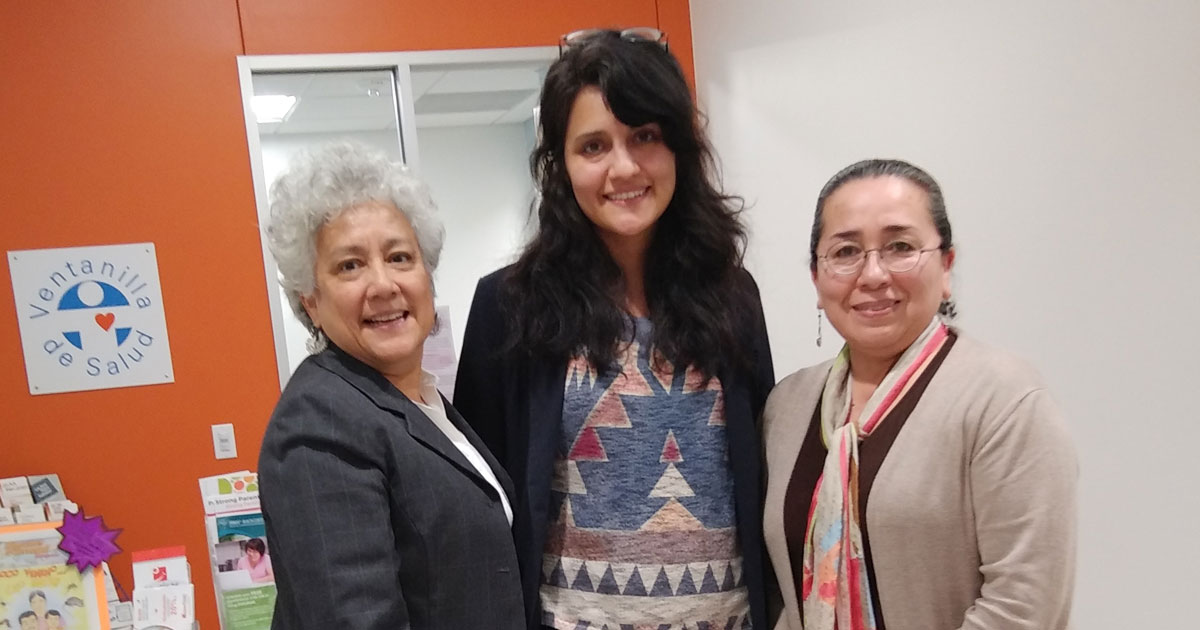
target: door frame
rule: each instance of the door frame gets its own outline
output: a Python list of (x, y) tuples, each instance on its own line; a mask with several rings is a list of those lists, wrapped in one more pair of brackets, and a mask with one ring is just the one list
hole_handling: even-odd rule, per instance
[(552, 61), (559, 55), (556, 46), (362, 53), (274, 55), (244, 55), (236, 57), (242, 100), (248, 150), (256, 203), (256, 215), (263, 261), (265, 285), (270, 312), (280, 388), (285, 386), (292, 372), (285, 329), (285, 318), (294, 317), (280, 290), (277, 267), (269, 249), (264, 228), (269, 216), (269, 193), (262, 156), (262, 145), (252, 104), (253, 94), (253, 77), (254, 73), (384, 70), (392, 71), (395, 78), (394, 91), (399, 124), (401, 151), (405, 164), (415, 172), (419, 172), (419, 151), (417, 139), (411, 71), (411, 66)]

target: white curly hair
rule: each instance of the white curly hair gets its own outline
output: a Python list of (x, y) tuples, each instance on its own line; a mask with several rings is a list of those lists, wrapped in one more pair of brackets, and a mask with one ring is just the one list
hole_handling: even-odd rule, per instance
[(392, 205), (405, 216), (413, 228), (426, 270), (431, 276), (437, 267), (444, 241), (445, 231), (427, 187), (401, 163), (392, 161), (381, 151), (353, 141), (339, 141), (303, 150), (291, 160), (287, 170), (276, 179), (270, 190), (270, 214), (266, 229), (268, 245), (280, 273), (280, 280), (294, 313), (312, 335), (308, 350), (316, 352), (325, 346), (324, 336), (314, 325), (301, 303), (301, 296), (311, 294), (315, 287), (316, 237), (321, 228), (344, 211), (369, 202), (380, 202)]

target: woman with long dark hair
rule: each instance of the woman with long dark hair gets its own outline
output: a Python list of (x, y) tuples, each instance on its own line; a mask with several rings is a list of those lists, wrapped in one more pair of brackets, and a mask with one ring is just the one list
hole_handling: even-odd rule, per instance
[(719, 190), (712, 155), (681, 69), (656, 29), (578, 31), (563, 38), (563, 52), (546, 77), (540, 104), (540, 139), (530, 161), (540, 192), (537, 232), (516, 263), (483, 278), (477, 288), (466, 330), (454, 402), (515, 482), (514, 529), (530, 628), (623, 627), (765, 627), (761, 525), (760, 446), (755, 421), (775, 380), (757, 287), (742, 265), (745, 233), (739, 218), (741, 202)]

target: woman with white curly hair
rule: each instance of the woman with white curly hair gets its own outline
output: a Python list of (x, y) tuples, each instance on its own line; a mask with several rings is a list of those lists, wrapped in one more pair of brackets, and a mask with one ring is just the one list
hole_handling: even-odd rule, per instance
[(298, 630), (410, 628), (523, 628), (524, 616), (517, 562), (511, 534), (511, 481), (456, 410), (438, 393), (434, 376), (422, 369), (423, 344), (435, 325), (432, 274), (437, 265), (445, 233), (426, 187), (401, 165), (362, 145), (339, 142), (299, 155), (273, 185), (268, 240), (294, 311), (312, 334), (312, 355), (299, 366), (282, 393), (264, 437), (259, 462), (262, 505), (278, 588), (272, 627)]

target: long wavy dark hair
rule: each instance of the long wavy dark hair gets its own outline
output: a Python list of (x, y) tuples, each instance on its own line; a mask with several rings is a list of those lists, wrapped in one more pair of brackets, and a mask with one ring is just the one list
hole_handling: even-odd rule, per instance
[(564, 152), (569, 115), (579, 91), (586, 86), (597, 86), (614, 116), (630, 128), (657, 122), (676, 161), (676, 192), (658, 221), (646, 254), (644, 286), (653, 333), (652, 348), (676, 365), (693, 365), (710, 378), (725, 361), (746, 366), (748, 354), (739, 348), (736, 333), (750, 322), (750, 288), (740, 274), (746, 237), (739, 215), (744, 205), (740, 198), (723, 194), (716, 184), (716, 165), (681, 68), (673, 56), (655, 42), (622, 38), (618, 32), (605, 30), (571, 45), (549, 69), (540, 100), (540, 140), (531, 157), (531, 168), (542, 197), (536, 205), (539, 229), (507, 276), (501, 296), (511, 333), (507, 348), (559, 359), (584, 355), (598, 371), (608, 372), (621, 342), (633, 339), (632, 317), (623, 309), (625, 284), (622, 273), (575, 198), (566, 167)]

